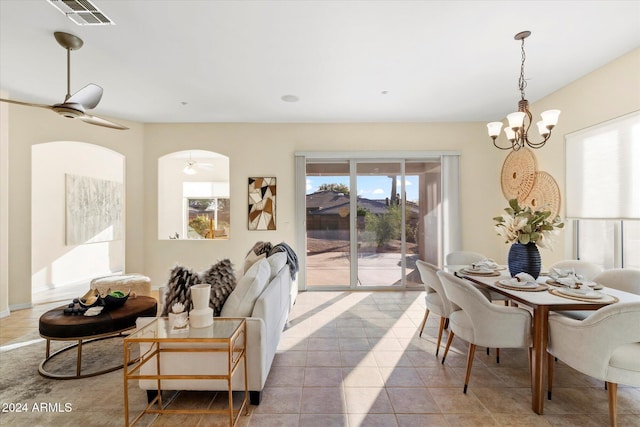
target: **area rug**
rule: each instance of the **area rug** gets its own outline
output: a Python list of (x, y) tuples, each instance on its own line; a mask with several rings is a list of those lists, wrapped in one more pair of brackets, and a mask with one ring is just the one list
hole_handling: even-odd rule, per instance
[[(0, 350), (0, 419), (0, 425), (23, 426), (67, 426), (76, 425), (107, 426), (124, 425), (123, 373), (121, 369), (105, 374), (88, 378), (64, 380), (45, 378), (39, 374), (38, 367), (45, 355), (45, 342), (36, 332), (2, 346)], [(117, 337), (83, 345), (82, 372), (90, 372), (123, 363), (123, 337)], [(75, 374), (77, 349), (72, 349), (58, 356), (46, 365), (47, 371), (57, 374)], [(138, 388), (134, 381), (129, 386), (131, 410), (141, 410), (146, 400), (146, 393)], [(70, 344), (70, 342), (52, 342), (52, 352)]]

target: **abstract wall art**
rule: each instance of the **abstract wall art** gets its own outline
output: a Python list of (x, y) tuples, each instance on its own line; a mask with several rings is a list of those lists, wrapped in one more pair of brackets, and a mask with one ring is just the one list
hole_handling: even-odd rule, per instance
[(122, 240), (123, 220), (123, 183), (90, 177), (66, 174), (65, 178), (66, 202), (66, 245), (73, 245), (118, 240)]
[(249, 230), (276, 230), (276, 177), (250, 177), (248, 180), (248, 226)]

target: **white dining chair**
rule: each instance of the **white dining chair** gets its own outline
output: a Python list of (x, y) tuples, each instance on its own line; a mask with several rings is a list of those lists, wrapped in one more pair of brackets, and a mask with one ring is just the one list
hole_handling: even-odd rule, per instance
[(632, 303), (614, 303), (599, 309), (584, 320), (578, 320), (557, 314), (552, 314), (549, 318), (548, 365), (548, 399), (551, 400), (553, 376), (554, 356), (572, 368), (586, 375), (605, 381), (608, 389), (609, 413), (611, 427), (617, 426), (617, 383), (636, 387), (640, 386), (640, 326), (640, 301)]
[[(454, 251), (447, 254), (445, 258), (447, 265), (461, 265), (467, 266), (480, 261), (488, 258), (483, 254), (471, 251)], [(504, 305), (509, 305), (509, 299), (503, 295), (495, 292), (489, 291), (483, 291), (489, 296), (492, 301), (504, 301)]]
[(476, 252), (470, 251), (454, 251), (447, 254), (445, 258), (447, 265), (468, 265), (477, 262), (487, 258), (484, 255)]
[(437, 273), (440, 269), (436, 266), (421, 260), (417, 260), (416, 264), (426, 291), (425, 301), (426, 307), (424, 316), (420, 328), (419, 336), (422, 336), (423, 331), (429, 314), (434, 313), (440, 317), (440, 323), (437, 341), (436, 357), (438, 356), (442, 335), (444, 330), (447, 326), (449, 316), (452, 310), (451, 304), (445, 293)]
[(616, 268), (603, 271), (595, 276), (592, 280), (597, 283), (602, 284), (603, 286), (620, 290), (631, 293), (640, 295), (640, 269), (624, 268)]
[(580, 260), (564, 260), (552, 264), (549, 268), (549, 272), (552, 273), (554, 268), (563, 269), (561, 270), (573, 269), (577, 275), (581, 275), (585, 280), (592, 280), (598, 274), (603, 271), (603, 268), (597, 264), (588, 261)]
[(449, 349), (454, 336), (458, 336), (469, 343), (466, 373), (463, 392), (466, 393), (469, 381), (476, 345), (497, 348), (526, 348), (530, 349), (532, 341), (532, 317), (528, 310), (517, 307), (509, 307), (492, 304), (474, 285), (447, 272), (439, 271), (437, 274), (452, 305), (452, 312), (449, 317), (450, 321), (450, 330), (442, 361), (444, 363)]

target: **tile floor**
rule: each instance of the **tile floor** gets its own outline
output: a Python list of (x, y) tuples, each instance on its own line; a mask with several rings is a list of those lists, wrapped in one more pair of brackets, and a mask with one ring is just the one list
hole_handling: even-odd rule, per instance
[[(608, 426), (607, 394), (601, 382), (580, 374), (559, 362), (555, 370), (553, 401), (545, 401), (545, 413), (542, 417), (532, 412), (527, 355), (525, 350), (501, 350), (500, 364), (496, 364), (494, 354), (487, 356), (484, 351), (477, 351), (468, 393), (462, 394), (467, 344), (456, 338), (444, 366), (435, 355), (438, 316), (430, 317), (422, 337), (418, 337), (418, 328), (424, 313), (424, 292), (301, 292), (278, 348), (259, 406), (250, 406), (250, 415), (242, 417), (238, 425), (256, 427), (283, 426), (385, 426)], [(0, 321), (0, 344), (14, 339), (16, 334), (33, 331), (40, 313), (51, 307), (44, 303), (31, 310), (22, 310)], [(619, 426), (640, 426), (640, 388), (621, 387), (618, 394)], [(193, 415), (185, 416), (164, 415), (153, 421), (152, 426), (177, 425), (225, 425), (225, 418)], [(176, 401), (177, 406), (200, 404), (215, 406), (226, 400), (222, 395), (211, 397), (200, 393), (182, 393)]]

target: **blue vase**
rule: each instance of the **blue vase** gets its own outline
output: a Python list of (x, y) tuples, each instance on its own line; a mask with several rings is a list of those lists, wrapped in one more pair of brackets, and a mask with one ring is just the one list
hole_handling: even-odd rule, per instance
[(531, 242), (527, 244), (514, 243), (509, 250), (508, 259), (508, 265), (510, 273), (512, 277), (521, 272), (524, 272), (536, 278), (538, 277), (541, 269), (541, 257), (536, 244)]

